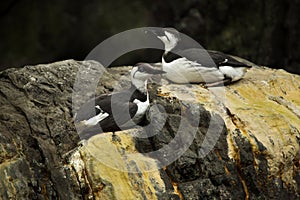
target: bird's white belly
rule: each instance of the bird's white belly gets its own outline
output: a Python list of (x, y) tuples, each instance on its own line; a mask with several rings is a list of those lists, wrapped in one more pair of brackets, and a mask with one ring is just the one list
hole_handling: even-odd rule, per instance
[(136, 99), (132, 102), (135, 103), (137, 106), (137, 110), (135, 114), (132, 119), (123, 124), (122, 125), (121, 127), (125, 129), (132, 127), (139, 123), (140, 123), (144, 116), (150, 104), (149, 101), (148, 96), (147, 99), (145, 102), (143, 102), (137, 99)]
[(170, 80), (173, 82), (178, 83), (207, 83), (216, 82), (224, 79), (224, 75), (217, 69), (219, 68), (209, 67), (205, 67), (198, 63), (190, 61), (184, 58), (180, 58), (169, 63), (163, 63), (163, 69), (166, 73), (167, 72), (165, 76)]
[(150, 104), (149, 105), (149, 101), (144, 102), (138, 101), (140, 100), (135, 99), (133, 102), (137, 104), (138, 106), (137, 112), (135, 114), (133, 118), (120, 126), (123, 129), (127, 129), (131, 127), (133, 127), (137, 124), (140, 123), (143, 118), (144, 115)]
[(136, 123), (139, 123), (142, 119), (149, 106), (150, 105), (148, 100), (144, 102), (138, 101), (140, 100), (135, 99), (133, 102), (137, 104), (138, 108), (137, 111), (132, 120)]

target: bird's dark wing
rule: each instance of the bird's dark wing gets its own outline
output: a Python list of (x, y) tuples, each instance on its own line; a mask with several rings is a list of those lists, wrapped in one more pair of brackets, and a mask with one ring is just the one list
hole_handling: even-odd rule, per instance
[(217, 66), (213, 60), (210, 55), (205, 49), (195, 48), (189, 48), (191, 49), (187, 49), (176, 52), (179, 55), (186, 58), (191, 61), (196, 62), (200, 64), (205, 67), (217, 67)]
[(118, 103), (113, 105), (112, 114), (107, 117), (101, 121), (97, 124), (92, 126), (86, 126), (80, 130), (79, 134), (80, 138), (85, 139), (87, 139), (97, 134), (105, 132), (113, 132), (122, 130), (130, 128), (134, 126), (135, 124), (131, 122), (132, 123), (128, 123), (136, 112), (138, 108), (136, 104), (135, 104), (131, 102), (123, 104)]
[(95, 98), (88, 101), (81, 106), (77, 113), (75, 121), (76, 122), (84, 120), (87, 120), (102, 112), (108, 113), (110, 116), (112, 113), (112, 105), (114, 105), (117, 107), (122, 104), (127, 102), (130, 101), (130, 96), (125, 92), (117, 92), (119, 93), (107, 94), (102, 95), (95, 97)]
[(205, 67), (216, 67), (223, 66), (242, 67), (252, 67), (248, 65), (237, 60), (231, 56), (218, 51), (207, 50), (198, 48), (189, 48), (191, 49), (187, 49), (175, 52), (177, 54), (188, 59), (188, 60), (197, 62), (198, 63)]
[(231, 56), (218, 51), (215, 51), (209, 50), (206, 52), (208, 52), (210, 56), (216, 64), (218, 66), (224, 66), (241, 67), (252, 67), (248, 65), (237, 60)]
[[(104, 132), (112, 132), (121, 130), (119, 126), (121, 126), (130, 120), (134, 115), (137, 111), (138, 107), (135, 103), (127, 101), (128, 98), (124, 98), (125, 95), (122, 93), (116, 93), (112, 95), (102, 95), (95, 98), (87, 102), (81, 106), (77, 113), (75, 121), (80, 128), (80, 137), (86, 139), (96, 134)], [(87, 125), (84, 120), (89, 120), (100, 113), (106, 113), (109, 115), (97, 123), (99, 124), (93, 125)]]
[[(78, 111), (77, 110), (75, 122), (79, 122), (81, 121), (91, 119), (89, 118), (93, 117), (101, 112), (101, 110), (96, 108), (95, 106), (100, 104), (101, 101), (101, 104), (106, 104), (110, 101), (111, 95), (102, 95), (88, 101), (82, 105)], [(106, 111), (107, 113), (107, 110)]]
[[(110, 131), (114, 131), (121, 130), (122, 127), (124, 127), (124, 125), (130, 121), (135, 114), (137, 112), (138, 108), (137, 104), (131, 102), (127, 102), (127, 103), (120, 104), (118, 103), (113, 105), (112, 108), (112, 115), (100, 122), (100, 125), (104, 132)], [(129, 124), (127, 124), (126, 127), (130, 127), (136, 125), (132, 123)]]
[(168, 54), (166, 55), (164, 55), (164, 60), (168, 63), (169, 63), (177, 59), (183, 57), (181, 55), (177, 54), (174, 52), (168, 52)]

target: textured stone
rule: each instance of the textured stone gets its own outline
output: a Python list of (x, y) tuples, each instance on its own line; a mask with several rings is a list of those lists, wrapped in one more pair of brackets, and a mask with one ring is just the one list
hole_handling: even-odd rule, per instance
[[(224, 119), (228, 132), (227, 138), (228, 144), (228, 156), (235, 161), (237, 173), (242, 184), (246, 195), (250, 198), (274, 198), (279, 199), (291, 195), (294, 199), (299, 193), (299, 182), (297, 179), (299, 172), (299, 132), (300, 128), (299, 107), (300, 78), (296, 75), (290, 74), (282, 70), (273, 70), (261, 67), (253, 67), (246, 75), (244, 79), (239, 82), (226, 87), (221, 91), (208, 90), (197, 86), (191, 86), (189, 90), (199, 94), (197, 98), (204, 106), (209, 111), (218, 113)], [(162, 91), (172, 96), (178, 96), (184, 99), (184, 96), (177, 87), (181, 86), (168, 85), (163, 87)], [(216, 97), (220, 94), (224, 96)]]
[[(105, 70), (96, 62), (69, 60), (50, 64), (25, 67), (21, 69), (10, 69), (0, 73), (0, 170), (0, 193), (2, 199), (183, 199), (268, 199), (299, 198), (300, 172), (300, 146), (299, 120), (300, 100), (300, 77), (281, 70), (273, 70), (261, 67), (250, 69), (243, 80), (228, 86), (208, 89), (198, 85), (174, 85), (162, 80), (162, 86), (155, 84), (149, 85), (152, 106), (146, 116), (151, 121), (144, 129), (138, 128), (116, 133), (120, 138), (120, 142), (112, 142), (111, 133), (100, 134), (78, 144), (79, 139), (72, 121), (74, 111), (87, 99), (95, 94), (102, 94), (128, 86), (128, 67), (124, 67)], [(78, 72), (88, 74), (80, 88), (72, 88)], [(95, 91), (88, 86), (98, 78), (100, 73), (101, 78)], [(171, 154), (166, 147), (176, 138), (178, 139)], [(163, 165), (173, 155), (180, 155), (174, 162)], [(163, 149), (159, 157), (151, 152)], [(77, 101), (72, 103), (72, 95)], [(186, 143), (191, 139), (191, 144)]]

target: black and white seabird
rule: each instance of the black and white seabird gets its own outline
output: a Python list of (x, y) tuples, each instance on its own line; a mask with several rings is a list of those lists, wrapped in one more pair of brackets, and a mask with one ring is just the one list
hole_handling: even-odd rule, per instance
[(81, 139), (87, 139), (96, 134), (104, 132), (113, 132), (113, 137), (115, 131), (118, 131), (130, 128), (142, 122), (145, 113), (149, 106), (149, 95), (147, 89), (147, 80), (155, 75), (165, 73), (164, 71), (152, 68), (150, 64), (146, 63), (139, 63), (131, 69), (131, 87), (126, 90), (106, 95), (99, 96), (83, 104), (78, 111), (75, 117), (75, 123)]
[(165, 76), (171, 81), (177, 83), (206, 83), (207, 86), (214, 86), (226, 84), (239, 80), (243, 77), (246, 72), (247, 68), (250, 68), (250, 66), (244, 63), (240, 62), (231, 56), (223, 53), (222, 52), (206, 50), (198, 48), (193, 48), (181, 49), (177, 54), (175, 50), (176, 55), (171, 52), (170, 51), (177, 47), (180, 42), (184, 43), (184, 41), (179, 41), (181, 40), (179, 32), (173, 28), (165, 28), (161, 30), (155, 30), (153, 31), (155, 34), (164, 44), (165, 51), (162, 57), (162, 69), (166, 72)]

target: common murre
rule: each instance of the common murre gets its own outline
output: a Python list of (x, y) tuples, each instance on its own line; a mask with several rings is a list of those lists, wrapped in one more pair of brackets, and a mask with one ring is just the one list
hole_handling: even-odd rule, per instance
[(147, 88), (147, 80), (155, 75), (165, 73), (163, 70), (154, 69), (149, 63), (139, 63), (132, 68), (130, 76), (131, 78), (131, 87), (126, 90), (106, 95), (101, 95), (90, 100), (81, 106), (75, 116), (75, 123), (81, 139), (87, 139), (94, 135), (104, 132), (113, 132), (114, 137), (114, 132), (134, 127), (141, 122), (149, 106), (149, 96)]
[(157, 38), (163, 42), (165, 51), (162, 57), (162, 69), (166, 72), (165, 77), (173, 82), (178, 83), (204, 83), (208, 86), (226, 85), (232, 82), (240, 80), (246, 72), (247, 68), (252, 67), (237, 60), (231, 56), (218, 51), (214, 51), (197, 48), (189, 48), (178, 51), (181, 54), (173, 54), (171, 51), (178, 46), (179, 43), (185, 41), (181, 41), (180, 34), (176, 29), (172, 28), (164, 28), (160, 30), (153, 30), (153, 31)]

